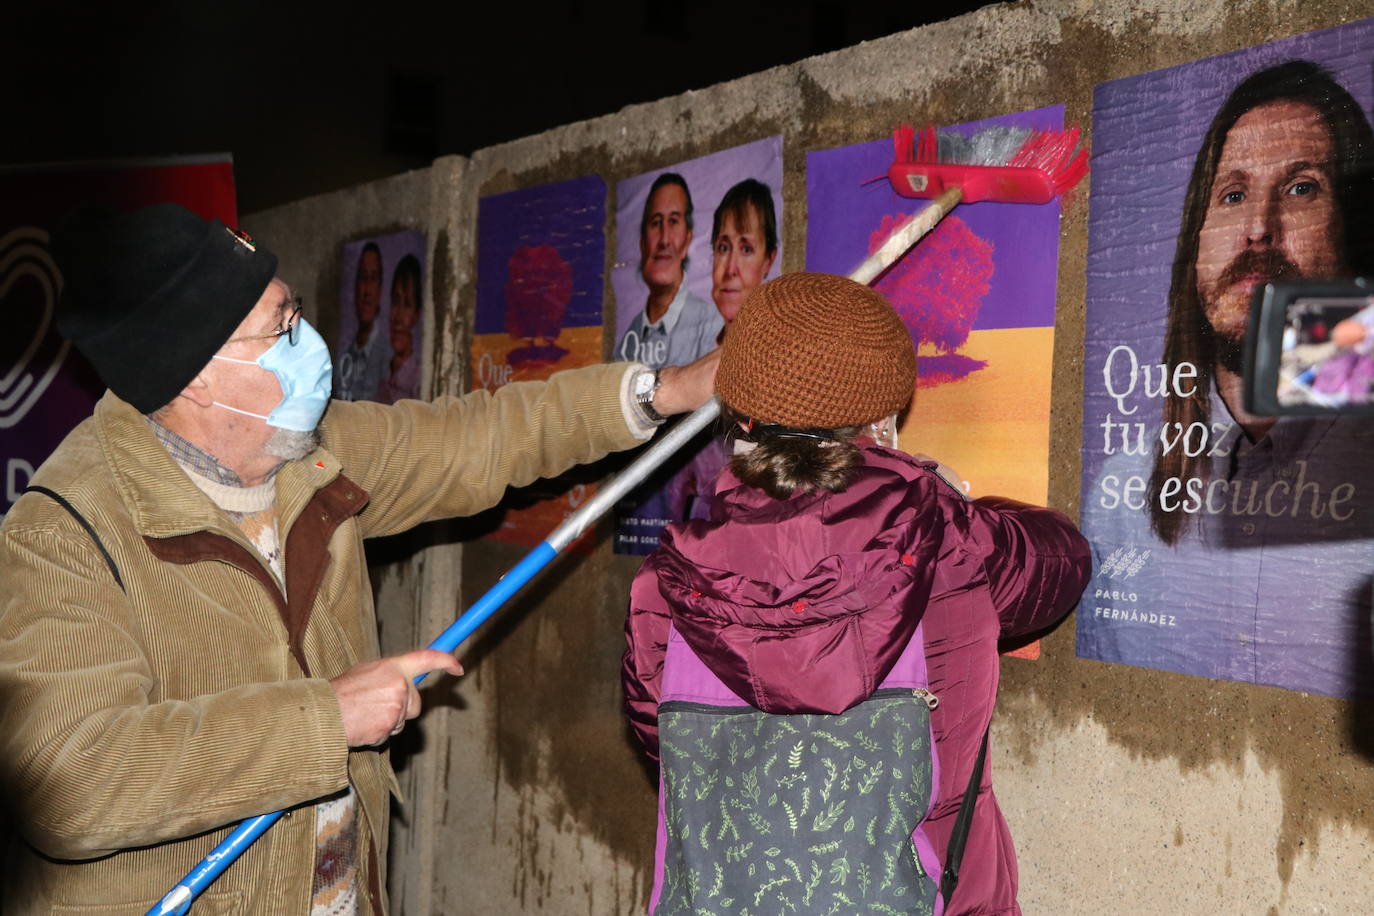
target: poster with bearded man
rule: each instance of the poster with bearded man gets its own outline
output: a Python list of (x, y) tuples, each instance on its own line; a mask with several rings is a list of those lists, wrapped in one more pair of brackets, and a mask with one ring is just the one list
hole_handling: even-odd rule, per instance
[(1241, 396), (1241, 353), (1253, 291), (1270, 280), (1321, 279), (1374, 274), (1374, 137), (1370, 125), (1374, 55), (1374, 19), (1099, 85), (1095, 91), (1085, 362), (1082, 527), (1095, 546), (1096, 572), (1078, 612), (1077, 647), (1082, 657), (1343, 697), (1374, 696), (1370, 632), (1374, 546), (1374, 422), (1344, 416), (1266, 418), (1246, 413)]

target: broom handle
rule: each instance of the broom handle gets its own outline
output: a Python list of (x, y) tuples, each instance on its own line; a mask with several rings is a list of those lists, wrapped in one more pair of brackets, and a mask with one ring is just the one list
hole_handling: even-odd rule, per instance
[[(452, 651), (572, 541), (677, 450), (719, 415), (719, 403), (713, 398), (676, 425), (548, 536), (427, 647), (444, 651)], [(196, 898), (285, 812), (277, 811), (244, 820), (144, 916), (186, 916)], [(881, 247), (850, 274), (850, 279), (867, 285), (927, 233), (959, 202), (960, 193), (957, 188), (947, 191), (908, 222), (893, 232)], [(414, 680), (419, 684), (426, 675), (421, 675)]]
[[(507, 600), (525, 585), (565, 547), (579, 536), (610, 508), (719, 415), (719, 402), (713, 397), (669, 430), (619, 475), (603, 487), (515, 566), (427, 647), (450, 653)], [(418, 685), (427, 675), (422, 673), (414, 680)]]
[(850, 278), (861, 284), (868, 285), (920, 239), (934, 228), (962, 199), (962, 189), (957, 186), (948, 189), (932, 201), (931, 205), (923, 209), (891, 234), (881, 247), (868, 257), (850, 274)]

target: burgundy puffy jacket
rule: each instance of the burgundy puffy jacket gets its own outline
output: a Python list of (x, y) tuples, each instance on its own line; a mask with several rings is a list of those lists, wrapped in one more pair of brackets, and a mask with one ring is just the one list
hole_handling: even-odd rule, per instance
[[(935, 806), (923, 827), (942, 859), (996, 696), (999, 673), (998, 639), (1044, 629), (1062, 617), (1077, 601), (1090, 573), (1089, 545), (1063, 514), (994, 497), (968, 501), (934, 472), (937, 466), (882, 447), (866, 446), (863, 465), (843, 493), (810, 493), (776, 501), (724, 472), (718, 483), (711, 518), (670, 526), (659, 549), (646, 560), (632, 586), (623, 677), (630, 722), (650, 755), (658, 759), (657, 710), (669, 624), (673, 624), (702, 661), (743, 700), (769, 713), (840, 712), (867, 698), (887, 674), (922, 619), (931, 689), (940, 700), (931, 717), (940, 774)], [(991, 766), (985, 766), (958, 886), (946, 914), (1016, 914), (1017, 869), (1011, 838), (991, 788)], [(907, 576), (892, 577), (899, 565)]]

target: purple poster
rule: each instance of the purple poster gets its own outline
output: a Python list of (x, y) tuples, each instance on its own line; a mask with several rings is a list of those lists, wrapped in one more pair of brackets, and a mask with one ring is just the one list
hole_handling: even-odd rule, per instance
[[(625, 179), (617, 185), (616, 256), (612, 280), (616, 296), (617, 327), (612, 359), (638, 361), (654, 368), (691, 362), (716, 346), (749, 290), (781, 272), (782, 140), (779, 135)], [(669, 522), (705, 514), (715, 477), (724, 465), (724, 453), (712, 436), (704, 435), (699, 444), (689, 445), (617, 509), (615, 552), (646, 555), (656, 547), (663, 529)]]
[[(996, 494), (1044, 504), (1048, 474), (1050, 387), (1055, 313), (1060, 208), (1057, 201), (1042, 205), (984, 202), (960, 205), (875, 283), (906, 322), (918, 350), (918, 380), (915, 401), (898, 434), (903, 449), (932, 456), (957, 471), (972, 495)], [(847, 275), (910, 214), (929, 206), (929, 202), (898, 196), (884, 177), (895, 156), (891, 139), (807, 154), (808, 231), (807, 269)], [(1028, 127), (1040, 130), (1063, 129), (1063, 107), (1055, 106), (961, 125), (950, 129), (969, 136), (989, 127)]]
[(1095, 546), (1096, 572), (1078, 613), (1078, 654), (1090, 658), (1344, 697), (1371, 695), (1371, 579), (1374, 575), (1374, 423), (1340, 416), (1270, 418), (1248, 415), (1240, 398), (1241, 353), (1252, 292), (1269, 280), (1369, 275), (1374, 266), (1374, 138), (1368, 117), (1374, 96), (1374, 19), (1099, 85), (1095, 90), (1083, 432), (1082, 527)]
[[(472, 355), (472, 389), (495, 390), (512, 381), (545, 379), (559, 370), (601, 362), (604, 285), (606, 184), (595, 175), (482, 198), (479, 202), (476, 310)], [(592, 484), (541, 483), (522, 489), (516, 506), (509, 499), (493, 538), (534, 547), (595, 491)]]
[(421, 382), (425, 237), (421, 232), (411, 230), (347, 242), (342, 251), (340, 334), (335, 360), (335, 396), (344, 400), (373, 400), (388, 403), (419, 396)]

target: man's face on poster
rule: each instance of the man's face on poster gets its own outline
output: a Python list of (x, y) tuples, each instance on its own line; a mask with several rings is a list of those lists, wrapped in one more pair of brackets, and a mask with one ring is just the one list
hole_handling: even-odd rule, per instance
[(355, 280), (355, 306), (359, 324), (369, 325), (376, 319), (379, 311), (382, 282), (382, 272), (380, 255), (374, 250), (365, 250), (361, 255)]
[(1332, 136), (1316, 109), (1301, 102), (1279, 100), (1256, 107), (1239, 118), (1226, 136), (1197, 245), (1197, 292), (1208, 321), (1220, 336), (1237, 343), (1243, 338), (1254, 288), (1276, 279), (1331, 278), (1342, 273), (1342, 226), (1335, 196)]
[(641, 268), (643, 277), (650, 288), (677, 285), (682, 279), (682, 263), (687, 255), (693, 235), (686, 222), (687, 197), (683, 188), (675, 184), (664, 184), (653, 193), (646, 208), (647, 216), (641, 238)]

